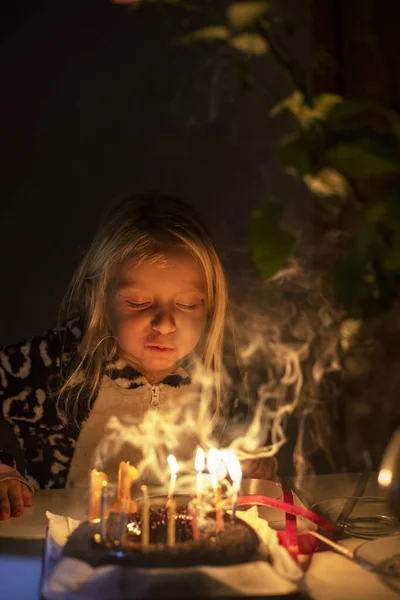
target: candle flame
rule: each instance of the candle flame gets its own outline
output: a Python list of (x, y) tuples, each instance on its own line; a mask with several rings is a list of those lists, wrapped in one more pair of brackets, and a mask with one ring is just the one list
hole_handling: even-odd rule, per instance
[(241, 467), (240, 462), (233, 450), (226, 449), (220, 452), (221, 457), (225, 464), (227, 468), (232, 481), (235, 485), (240, 487), (240, 485), (242, 478), (242, 471)]
[(167, 458), (168, 463), (172, 474), (177, 474), (179, 470), (179, 467), (176, 459), (174, 455), (172, 454), (170, 454)]
[(218, 481), (223, 480), (227, 474), (227, 470), (225, 465), (221, 459), (220, 451), (214, 448), (211, 448), (208, 453), (207, 460), (207, 467), (210, 474), (217, 478)]
[(207, 458), (207, 468), (210, 474), (211, 474), (215, 473), (218, 467), (218, 463), (220, 459), (219, 456), (219, 451), (215, 448), (211, 448), (208, 453)]
[(226, 476), (228, 472), (226, 467), (222, 460), (219, 460), (215, 473), (216, 477), (217, 477), (218, 481), (222, 481)]
[(388, 469), (381, 469), (378, 476), (378, 483), (383, 487), (388, 487), (391, 485), (393, 476), (392, 471)]
[(195, 470), (199, 473), (200, 473), (204, 470), (205, 464), (205, 454), (202, 448), (199, 447), (197, 450), (195, 460)]

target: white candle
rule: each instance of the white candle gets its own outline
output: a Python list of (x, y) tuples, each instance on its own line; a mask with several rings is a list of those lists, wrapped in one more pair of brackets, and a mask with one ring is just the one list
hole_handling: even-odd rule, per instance
[(226, 466), (228, 470), (230, 476), (232, 480), (233, 487), (232, 500), (232, 518), (234, 518), (236, 510), (238, 496), (241, 484), (242, 476), (242, 472), (241, 468), (240, 463), (234, 451), (229, 449), (221, 451), (220, 455)]
[(197, 496), (197, 500), (199, 504), (202, 502), (203, 484), (203, 473), (205, 465), (205, 453), (200, 446), (197, 450), (195, 460), (195, 469), (197, 473), (196, 480)]
[(107, 538), (107, 521), (106, 516), (107, 508), (108, 488), (108, 484), (107, 480), (103, 480), (101, 484), (100, 501), (100, 518), (101, 538), (104, 543)]
[(207, 460), (207, 467), (209, 472), (211, 476), (211, 482), (214, 492), (216, 511), (216, 527), (217, 531), (223, 531), (223, 516), (221, 504), (222, 497), (221, 494), (221, 487), (219, 481), (219, 475), (221, 475), (221, 465), (226, 474), (226, 470), (220, 458), (219, 452), (216, 448), (211, 448), (208, 453)]

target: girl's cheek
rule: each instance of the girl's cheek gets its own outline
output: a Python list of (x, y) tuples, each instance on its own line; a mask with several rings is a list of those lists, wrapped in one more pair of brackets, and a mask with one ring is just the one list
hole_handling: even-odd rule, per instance
[(142, 323), (151, 322), (151, 317), (149, 313), (141, 312), (136, 312), (129, 310), (123, 313), (120, 318), (121, 322), (130, 326), (138, 325), (139, 327)]

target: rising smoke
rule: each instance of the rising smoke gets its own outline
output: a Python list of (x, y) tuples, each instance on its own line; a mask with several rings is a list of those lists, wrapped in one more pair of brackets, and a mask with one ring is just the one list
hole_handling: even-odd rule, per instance
[(267, 457), (275, 456), (287, 442), (286, 425), (290, 416), (296, 419), (298, 425), (297, 438), (294, 444), (294, 466), (299, 480), (313, 468), (307, 457), (315, 448), (323, 448), (329, 454), (330, 418), (328, 397), (325, 384), (326, 376), (340, 369), (340, 326), (342, 315), (325, 295), (324, 276), (307, 272), (298, 261), (293, 261), (270, 281), (257, 286), (256, 292), (247, 282), (247, 297), (242, 296), (240, 304), (234, 304), (224, 376), (224, 394), (225, 404), (220, 423), (216, 427), (212, 420), (213, 408), (213, 382), (198, 365), (193, 373), (194, 391), (183, 392), (179, 402), (171, 406), (163, 406), (163, 411), (148, 411), (143, 420), (121, 423), (115, 418), (109, 422), (106, 436), (98, 447), (94, 467), (102, 469), (109, 455), (118, 455), (126, 445), (134, 447), (139, 453), (137, 463), (141, 475), (165, 484), (169, 475), (166, 458), (172, 452), (179, 460), (181, 473), (187, 474), (186, 483), (193, 483), (193, 463), (196, 449), (199, 445), (206, 451), (212, 447), (232, 448), (240, 459)]

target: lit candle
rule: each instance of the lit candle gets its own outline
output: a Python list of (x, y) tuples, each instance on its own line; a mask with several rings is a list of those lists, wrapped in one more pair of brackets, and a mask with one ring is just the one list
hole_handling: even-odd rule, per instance
[(207, 467), (211, 477), (211, 482), (214, 493), (216, 512), (216, 527), (217, 531), (223, 531), (223, 516), (221, 504), (222, 498), (222, 492), (219, 478), (223, 478), (226, 473), (225, 467), (220, 458), (219, 452), (216, 448), (211, 448), (208, 453), (207, 460)]
[(171, 496), (171, 498), (168, 503), (167, 508), (168, 523), (167, 524), (167, 543), (169, 547), (173, 547), (175, 545), (176, 533), (176, 520), (175, 516), (176, 512), (176, 506), (175, 502)]
[(203, 480), (203, 473), (205, 465), (205, 453), (200, 446), (197, 450), (195, 460), (195, 469), (197, 473), (196, 479), (197, 495), (197, 500), (199, 504), (202, 502)]
[(149, 547), (150, 536), (149, 519), (149, 513), (150, 509), (149, 502), (148, 490), (146, 485), (142, 485), (141, 489), (143, 493), (142, 522), (141, 547), (145, 549)]
[(241, 484), (242, 476), (242, 472), (239, 460), (233, 450), (221, 450), (221, 456), (228, 470), (230, 476), (232, 480), (233, 487), (232, 500), (232, 520), (235, 516), (237, 504), (238, 496)]
[(171, 471), (171, 475), (168, 492), (167, 503), (171, 501), (173, 497), (175, 486), (177, 475), (179, 468), (178, 464), (174, 455), (170, 454), (167, 458), (168, 463)]
[(101, 538), (104, 543), (107, 537), (107, 508), (108, 488), (108, 484), (107, 480), (103, 480), (101, 484), (100, 508), (100, 518)]

